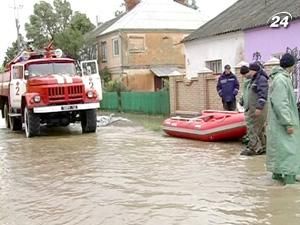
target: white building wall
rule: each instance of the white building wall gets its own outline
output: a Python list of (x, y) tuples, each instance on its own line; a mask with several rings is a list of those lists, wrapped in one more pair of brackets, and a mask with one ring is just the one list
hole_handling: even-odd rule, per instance
[(222, 59), (222, 68), (227, 64), (231, 65), (232, 68), (244, 59), (244, 32), (235, 32), (232, 33), (211, 37), (205, 39), (201, 39), (188, 42), (185, 43), (186, 69), (187, 78), (194, 77), (202, 70), (206, 67), (206, 61), (218, 60)]

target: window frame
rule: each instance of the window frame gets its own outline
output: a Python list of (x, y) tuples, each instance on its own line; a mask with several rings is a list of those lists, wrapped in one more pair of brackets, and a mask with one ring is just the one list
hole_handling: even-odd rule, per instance
[[(120, 39), (116, 37), (112, 39), (112, 50), (113, 56), (120, 56)], [(118, 49), (117, 47), (118, 52), (116, 55), (116, 50), (115, 43), (117, 43)]]
[[(212, 70), (214, 74), (221, 74), (222, 72), (222, 59), (219, 59), (215, 60), (211, 60), (205, 61), (206, 67), (211, 70)], [(215, 68), (211, 68), (214, 67), (216, 67), (216, 71)], [(216, 63), (215, 64), (215, 65), (212, 64)]]
[[(24, 65), (18, 64), (16, 64), (12, 66), (11, 76), (11, 80), (22, 79), (24, 79)], [(18, 76), (15, 75), (18, 74)]]
[(101, 41), (100, 44), (100, 58), (101, 62), (106, 62), (108, 61), (107, 50), (107, 41)]
[[(145, 35), (144, 35), (130, 34), (132, 35), (128, 35), (128, 52), (133, 53), (140, 53), (145, 52), (146, 49), (145, 44)], [(134, 40), (132, 39), (141, 40), (143, 41), (143, 45), (142, 48), (130, 48), (130, 40)]]

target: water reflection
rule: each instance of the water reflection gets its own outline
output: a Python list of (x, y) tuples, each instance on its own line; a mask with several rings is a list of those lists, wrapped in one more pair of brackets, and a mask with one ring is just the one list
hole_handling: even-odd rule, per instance
[(30, 139), (25, 139), (23, 133), (16, 134), (0, 128), (0, 160), (1, 164), (0, 173), (0, 224), (51, 224), (55, 225), (66, 224), (165, 224), (204, 224), (231, 224), (276, 224), (299, 224), (300, 185), (284, 187), (271, 180), (270, 175), (265, 172), (263, 156), (249, 158), (239, 156), (240, 143), (204, 143), (165, 137), (161, 134), (147, 131), (140, 127), (106, 127), (99, 129), (97, 134), (80, 135), (80, 128), (75, 126), (68, 129), (51, 130), (49, 136)]

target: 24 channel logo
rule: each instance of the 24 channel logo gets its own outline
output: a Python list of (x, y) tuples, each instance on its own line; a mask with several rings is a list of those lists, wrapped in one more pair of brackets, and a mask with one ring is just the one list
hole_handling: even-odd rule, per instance
[(270, 25), (271, 28), (278, 28), (282, 27), (287, 28), (289, 24), (289, 23), (292, 19), (292, 17), (291, 13), (287, 12), (279, 12), (270, 17), (268, 21), (268, 25), (271, 21), (272, 23)]

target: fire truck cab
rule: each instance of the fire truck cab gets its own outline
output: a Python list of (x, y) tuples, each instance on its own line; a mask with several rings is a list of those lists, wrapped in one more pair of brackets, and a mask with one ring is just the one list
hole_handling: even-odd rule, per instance
[(81, 74), (77, 73), (76, 63), (73, 59), (62, 57), (62, 51), (57, 49), (55, 50), (50, 46), (44, 51), (37, 52), (29, 51), (25, 51), (20, 54), (6, 66), (6, 71), (0, 74), (0, 108), (7, 127), (14, 131), (21, 130), (24, 123), (26, 138), (40, 135), (40, 125), (55, 126), (66, 126), (77, 121), (81, 121), (82, 132), (85, 133), (95, 132), (97, 125), (97, 110), (102, 97), (101, 80), (98, 71), (97, 61), (87, 61), (81, 62)]

